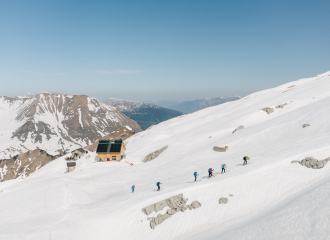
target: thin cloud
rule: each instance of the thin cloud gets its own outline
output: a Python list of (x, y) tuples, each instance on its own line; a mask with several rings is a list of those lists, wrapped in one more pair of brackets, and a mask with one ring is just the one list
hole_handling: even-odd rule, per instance
[(93, 72), (100, 74), (136, 74), (141, 72), (141, 70), (110, 70), (112, 71), (104, 70), (94, 70)]
[(41, 76), (54, 75), (59, 76), (63, 76), (67, 74), (61, 72), (47, 73), (32, 71), (20, 71), (22, 72), (35, 75)]

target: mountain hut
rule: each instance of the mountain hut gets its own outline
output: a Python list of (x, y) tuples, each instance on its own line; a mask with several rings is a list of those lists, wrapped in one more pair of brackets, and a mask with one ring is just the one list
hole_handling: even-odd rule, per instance
[(69, 162), (67, 163), (68, 171), (69, 172), (71, 172), (75, 170), (76, 162)]
[(76, 158), (84, 156), (87, 152), (88, 154), (88, 151), (87, 151), (82, 148), (79, 148), (71, 152), (72, 153), (72, 157)]
[(125, 151), (126, 149), (122, 139), (117, 139), (119, 140), (100, 140), (98, 144), (98, 146), (96, 152), (98, 155), (98, 160), (99, 162), (110, 161), (114, 160), (118, 161), (122, 160), (125, 156)]

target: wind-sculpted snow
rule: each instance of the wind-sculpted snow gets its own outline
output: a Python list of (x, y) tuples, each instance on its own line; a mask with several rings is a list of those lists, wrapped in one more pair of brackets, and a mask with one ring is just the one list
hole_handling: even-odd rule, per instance
[[(100, 240), (135, 239), (140, 240), (179, 240), (254, 239), (296, 239), (303, 240), (328, 238), (330, 231), (328, 227), (330, 210), (329, 204), (330, 164), (317, 169), (291, 163), (293, 159), (301, 160), (309, 156), (322, 160), (329, 158), (330, 113), (327, 108), (330, 104), (330, 71), (317, 76), (288, 83), (278, 87), (254, 93), (239, 100), (226, 103), (162, 122), (145, 131), (139, 132), (125, 140), (126, 152), (126, 160), (119, 162), (95, 162), (96, 153), (91, 152), (89, 160), (84, 157), (78, 160), (75, 171), (65, 175), (66, 165), (65, 156), (52, 161), (24, 179), (16, 179), (0, 183), (0, 204), (1, 208), (0, 229), (0, 239), (19, 240), (23, 239)], [(168, 206), (157, 212), (153, 211), (147, 216), (140, 210), (179, 194), (192, 201), (198, 201), (202, 206), (196, 210), (175, 211)], [(147, 155), (164, 147), (170, 146), (154, 160), (146, 164), (142, 161)], [(213, 146), (229, 147), (227, 152), (213, 152)], [(6, 129), (1, 125), (0, 144), (7, 136)], [(215, 177), (208, 178), (208, 168), (214, 168)], [(260, 110), (266, 107), (274, 108), (274, 112), (270, 114)], [(151, 229), (151, 218), (162, 223)], [(229, 198), (227, 204), (218, 204), (221, 197)], [(227, 164), (226, 173), (221, 174), (221, 164)], [(250, 157), (249, 163), (243, 166), (243, 156)], [(244, 126), (244, 130), (231, 134), (240, 125)], [(157, 191), (156, 182), (161, 182), (161, 190)], [(5, 103), (15, 106), (17, 100)], [(2, 115), (5, 111), (10, 117), (11, 112), (0, 109)], [(15, 122), (6, 122), (11, 129)], [(303, 129), (302, 124), (309, 124), (310, 126)], [(199, 174), (195, 182), (194, 171)], [(11, 170), (8, 168), (0, 170), (3, 172)], [(275, 108), (286, 103), (283, 108)], [(135, 192), (130, 188), (135, 184)], [(185, 206), (193, 204), (187, 201)]]

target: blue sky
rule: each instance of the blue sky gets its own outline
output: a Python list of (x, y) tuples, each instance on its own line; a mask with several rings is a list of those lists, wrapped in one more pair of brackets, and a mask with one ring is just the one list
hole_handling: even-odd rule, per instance
[(223, 1), (157, 1), (83, 1), (61, 1), (31, 0), (27, 1), (1, 0), (0, 5), (0, 95), (5, 96), (23, 95), (28, 92), (36, 93), (43, 91), (84, 94), (103, 100), (112, 97), (139, 101), (178, 100), (190, 100), (201, 98), (239, 95), (243, 96), (253, 92), (277, 86), (287, 82), (316, 75), (330, 70), (330, 1), (266, 1)]

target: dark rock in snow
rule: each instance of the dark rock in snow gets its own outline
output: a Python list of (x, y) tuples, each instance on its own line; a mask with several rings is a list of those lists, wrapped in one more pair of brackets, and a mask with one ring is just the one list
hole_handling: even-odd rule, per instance
[(142, 209), (142, 212), (146, 214), (147, 215), (151, 214), (154, 210), (156, 212), (160, 211), (166, 207), (170, 207), (169, 208), (164, 215), (160, 214), (157, 215), (157, 217), (151, 218), (146, 218), (151, 221), (150, 222), (150, 227), (153, 229), (167, 219), (173, 215), (180, 211), (184, 212), (188, 209), (192, 210), (201, 207), (201, 203), (197, 201), (193, 201), (190, 205), (185, 205), (188, 200), (188, 199), (183, 198), (183, 194), (179, 194), (179, 195), (174, 196), (164, 200), (151, 205), (147, 207)]
[(148, 162), (155, 159), (156, 158), (164, 151), (169, 147), (167, 146), (166, 146), (158, 150), (156, 150), (156, 151), (149, 154), (144, 158), (143, 162)]
[(312, 157), (306, 157), (306, 158), (299, 162), (300, 161), (292, 161), (292, 163), (294, 163), (298, 162), (299, 164), (308, 168), (317, 169), (323, 168), (330, 160), (330, 158), (325, 159), (320, 161)]
[(285, 108), (283, 107), (287, 105), (287, 103), (284, 104), (282, 104), (275, 107), (276, 109), (281, 108), (279, 109)]
[(219, 198), (219, 204), (227, 204), (228, 202), (228, 198), (221, 197), (223, 198)]
[(228, 150), (228, 146), (222, 147), (214, 146), (213, 149), (214, 151), (219, 152), (226, 152)]
[(241, 125), (235, 129), (232, 133), (234, 133), (245, 128), (243, 127), (245, 126)]
[(262, 110), (266, 112), (268, 115), (274, 112), (274, 109), (272, 108), (266, 107), (268, 108), (263, 108)]

